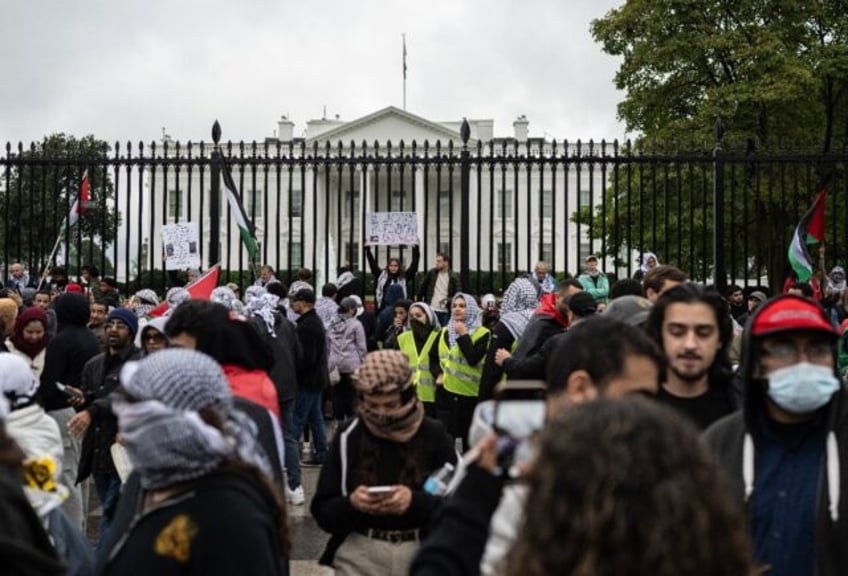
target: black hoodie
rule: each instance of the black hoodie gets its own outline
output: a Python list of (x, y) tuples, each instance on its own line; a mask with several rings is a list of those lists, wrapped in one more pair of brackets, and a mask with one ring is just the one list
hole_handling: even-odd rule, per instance
[(56, 382), (79, 388), (81, 380), (82, 369), (88, 360), (99, 353), (100, 349), (96, 336), (87, 326), (90, 315), (90, 306), (88, 301), (83, 295), (75, 293), (66, 293), (57, 298), (54, 308), (56, 313), (58, 328), (56, 336), (51, 339), (47, 347), (39, 391), (40, 402), (46, 410), (56, 410), (69, 407), (67, 396), (56, 387)]
[[(829, 431), (835, 440), (838, 458), (830, 462), (826, 455), (822, 459), (817, 490), (815, 530), (817, 576), (834, 576), (848, 574), (848, 515), (848, 401), (844, 386), (822, 410)], [(724, 469), (728, 472), (738, 500), (743, 503), (750, 514), (754, 510), (752, 500), (758, 496), (754, 493), (747, 495), (743, 469), (746, 458), (745, 441), (750, 438), (753, 452), (750, 456), (755, 463), (761, 440), (758, 422), (764, 417), (766, 406), (766, 387), (754, 376), (759, 350), (758, 342), (751, 339), (750, 330), (756, 318), (776, 302), (797, 296), (786, 295), (775, 298), (759, 307), (747, 323), (743, 337), (740, 370), (744, 394), (743, 409), (716, 422), (704, 434), (704, 439), (717, 455)], [(839, 486), (828, 486), (828, 467), (840, 473)], [(830, 511), (831, 494), (835, 495), (836, 510)], [(828, 321), (823, 309), (821, 317)], [(755, 478), (749, 478), (752, 487)], [(836, 353), (834, 344), (834, 363)]]

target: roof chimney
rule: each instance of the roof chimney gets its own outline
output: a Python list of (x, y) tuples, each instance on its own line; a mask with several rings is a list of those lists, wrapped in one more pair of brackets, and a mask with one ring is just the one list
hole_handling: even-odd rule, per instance
[(513, 122), (514, 132), (514, 136), (517, 141), (526, 141), (528, 138), (528, 128), (529, 122), (527, 119), (526, 115), (521, 115)]
[(278, 137), (280, 141), (291, 141), (293, 138), (293, 133), (294, 123), (287, 118), (284, 114), (278, 122)]

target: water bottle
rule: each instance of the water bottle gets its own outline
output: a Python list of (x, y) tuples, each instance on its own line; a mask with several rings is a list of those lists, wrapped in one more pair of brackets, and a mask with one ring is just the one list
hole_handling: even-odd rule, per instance
[(427, 478), (423, 487), (424, 491), (432, 495), (438, 496), (442, 496), (447, 493), (447, 489), (454, 474), (455, 470), (454, 465), (448, 462), (443, 465), (440, 469)]

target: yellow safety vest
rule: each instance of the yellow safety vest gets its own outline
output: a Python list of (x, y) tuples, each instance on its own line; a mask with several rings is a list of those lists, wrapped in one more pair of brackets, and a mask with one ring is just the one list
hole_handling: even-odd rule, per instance
[[(477, 397), (479, 393), (479, 385), (482, 374), (482, 368), (485, 360), (485, 356), (475, 365), (469, 365), (457, 344), (448, 348), (446, 335), (448, 329), (444, 328), (439, 338), (439, 350), (440, 360), (444, 376), (444, 386), (445, 390), (461, 396)], [(489, 335), (489, 330), (482, 326), (477, 328), (471, 336), (472, 344)]]
[(413, 371), (413, 382), (416, 388), (419, 399), (423, 402), (435, 402), (435, 383), (429, 362), (430, 349), (441, 332), (435, 330), (431, 331), (420, 353), (417, 350), (413, 332), (409, 330), (401, 333), (398, 337), (398, 344), (400, 349), (408, 358)]

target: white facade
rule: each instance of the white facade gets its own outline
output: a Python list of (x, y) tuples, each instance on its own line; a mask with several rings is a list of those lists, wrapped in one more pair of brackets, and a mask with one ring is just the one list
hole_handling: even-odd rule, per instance
[[(454, 269), (458, 269), (460, 253), (460, 173), (458, 160), (462, 145), (459, 131), (462, 121), (435, 123), (391, 106), (353, 121), (317, 120), (308, 122), (303, 138), (293, 138), (294, 124), (284, 117), (279, 121), (277, 138), (267, 140), (270, 158), (276, 158), (278, 144), (286, 161), (248, 167), (240, 174), (234, 164), (233, 177), (242, 194), (245, 210), (254, 222), (263, 260), (282, 269), (306, 267), (319, 269), (319, 281), (334, 279), (336, 268), (352, 253), (360, 270), (365, 267), (362, 245), (364, 213), (374, 211), (416, 211), (424, 251), (419, 270), (430, 268), (436, 252), (452, 250)], [(571, 223), (571, 215), (580, 204), (599, 203), (606, 184), (598, 165), (594, 170), (573, 160), (556, 166), (532, 164), (529, 168), (498, 160), (504, 152), (538, 158), (551, 156), (551, 142), (527, 138), (527, 120), (521, 116), (514, 124), (514, 134), (505, 138), (494, 137), (492, 120), (468, 120), (471, 129), (470, 260), (472, 269), (513, 272), (530, 270), (537, 259), (547, 260), (557, 272), (579, 273), (584, 257), (601, 247), (588, 241), (588, 228)], [(141, 220), (149, 225), (152, 209), (155, 231), (165, 222), (198, 220), (206, 258), (210, 232), (209, 207), (210, 172), (206, 168), (158, 168), (147, 173), (148, 189)], [(390, 142), (392, 158), (400, 155), (399, 143), (404, 142), (403, 157), (412, 155), (412, 142), (416, 142), (416, 157), (424, 156), (424, 141), (429, 142), (428, 157), (435, 156), (437, 141), (444, 155), (453, 144), (453, 160), (438, 167), (426, 161), (371, 165), (365, 170), (361, 162), (322, 163), (316, 168), (300, 154), (303, 144), (308, 158), (317, 144), (319, 157), (333, 157), (350, 158), (350, 144), (354, 145), (354, 156), (385, 156)], [(221, 261), (225, 268), (247, 269), (246, 253), (238, 239), (238, 230), (229, 213), (223, 184), (221, 192)], [(152, 238), (152, 254), (161, 254), (161, 237)], [(387, 249), (378, 251), (380, 263), (385, 263)], [(482, 155), (477, 158), (478, 141), (483, 143)], [(562, 156), (563, 147), (560, 143), (555, 156)], [(201, 189), (204, 205), (201, 220)]]

